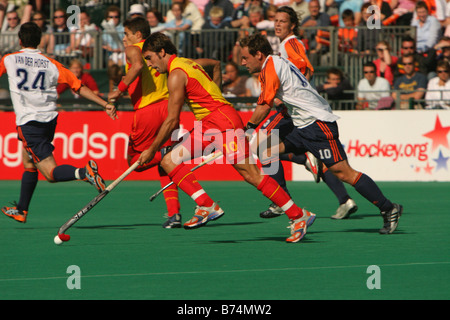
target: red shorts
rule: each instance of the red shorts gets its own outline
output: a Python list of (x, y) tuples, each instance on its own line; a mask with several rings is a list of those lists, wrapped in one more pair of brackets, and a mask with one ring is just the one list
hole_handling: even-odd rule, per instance
[[(163, 122), (167, 117), (167, 112), (168, 100), (164, 100), (159, 102), (137, 110), (135, 112), (128, 145), (128, 156), (133, 157), (147, 149), (148, 149), (155, 139)], [(173, 144), (174, 142), (169, 139), (163, 146), (168, 146)]]
[(250, 155), (250, 147), (245, 135), (243, 122), (236, 110), (231, 106), (223, 106), (214, 111), (200, 121), (196, 121), (192, 130), (186, 135), (182, 137), (180, 143), (191, 152), (191, 159), (197, 158), (202, 156), (206, 156), (215, 150), (220, 150), (226, 157), (227, 163), (232, 164), (240, 163)]

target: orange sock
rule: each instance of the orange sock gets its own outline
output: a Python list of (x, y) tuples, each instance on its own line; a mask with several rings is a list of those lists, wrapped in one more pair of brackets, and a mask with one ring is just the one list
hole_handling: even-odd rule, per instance
[(262, 192), (264, 196), (265, 196), (282, 209), (291, 220), (299, 219), (303, 214), (302, 209), (297, 206), (293, 201), (290, 196), (285, 192), (275, 180), (270, 177), (266, 175), (258, 186), (257, 189)]

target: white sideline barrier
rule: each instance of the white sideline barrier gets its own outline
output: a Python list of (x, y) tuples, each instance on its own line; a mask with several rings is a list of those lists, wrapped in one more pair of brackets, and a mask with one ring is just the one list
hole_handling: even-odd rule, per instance
[[(350, 165), (356, 170), (363, 172), (376, 181), (450, 181), (450, 110), (390, 110), (388, 111), (338, 111), (334, 113), (341, 117), (338, 121), (341, 142), (348, 157)], [(304, 166), (294, 164), (292, 181), (312, 181), (312, 175), (305, 170)]]

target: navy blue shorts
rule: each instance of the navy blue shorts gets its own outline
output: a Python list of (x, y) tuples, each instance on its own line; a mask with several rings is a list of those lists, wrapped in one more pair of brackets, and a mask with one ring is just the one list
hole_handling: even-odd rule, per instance
[(34, 121), (27, 122), (26, 124), (17, 127), (18, 135), (18, 139), (22, 141), (24, 147), (34, 162), (37, 163), (43, 160), (49, 156), (53, 154), (54, 148), (52, 142), (54, 138), (57, 121), (57, 117), (51, 121), (47, 123), (45, 123)]
[(317, 120), (312, 124), (304, 128), (296, 128), (288, 134), (284, 140), (285, 148), (286, 153), (292, 152), (297, 153), (301, 151), (305, 152), (310, 151), (315, 157), (319, 159), (328, 167), (347, 159), (346, 154), (339, 139), (338, 126), (336, 122), (324, 122)]
[(278, 130), (278, 135), (280, 139), (281, 140), (285, 140), (284, 139), (295, 127), (290, 116), (286, 114), (283, 112), (278, 111), (278, 112), (271, 116), (261, 127), (261, 129), (263, 129), (267, 130), (267, 135), (271, 134), (274, 129)]

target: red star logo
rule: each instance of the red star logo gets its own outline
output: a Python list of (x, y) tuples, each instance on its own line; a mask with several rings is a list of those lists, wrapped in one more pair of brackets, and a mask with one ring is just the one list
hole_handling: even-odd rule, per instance
[(428, 161), (426, 167), (423, 167), (423, 168), (425, 172), (426, 173), (431, 175), (432, 173), (432, 169), (433, 171), (434, 167), (429, 165)]
[(447, 148), (448, 149), (450, 149), (448, 141), (447, 136), (450, 130), (450, 126), (444, 127), (442, 126), (440, 121), (439, 116), (437, 116), (434, 129), (431, 131), (427, 133), (423, 134), (423, 136), (424, 136), (431, 139), (432, 141), (432, 151), (433, 151), (441, 145)]

